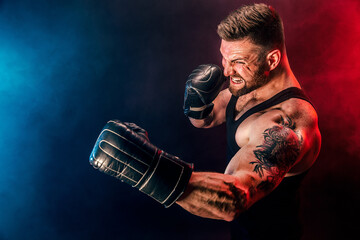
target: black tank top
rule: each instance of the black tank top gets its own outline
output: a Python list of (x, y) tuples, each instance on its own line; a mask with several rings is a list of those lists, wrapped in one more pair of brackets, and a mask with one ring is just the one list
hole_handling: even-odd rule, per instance
[[(240, 214), (238, 218), (231, 222), (231, 231), (232, 239), (239, 239), (243, 240), (250, 239), (300, 239), (301, 235), (301, 225), (299, 219), (299, 188), (302, 180), (308, 171), (298, 175), (284, 178), (275, 190), (265, 197), (257, 202), (246, 211)], [(302, 99), (310, 103), (309, 99), (301, 89), (295, 87), (291, 87), (280, 92), (269, 99), (253, 107), (244, 113), (239, 119), (235, 121), (235, 107), (238, 97), (232, 96), (228, 104), (226, 111), (227, 139), (227, 152), (229, 161), (240, 149), (235, 140), (235, 134), (238, 127), (245, 119), (253, 114), (271, 107), (292, 98)]]

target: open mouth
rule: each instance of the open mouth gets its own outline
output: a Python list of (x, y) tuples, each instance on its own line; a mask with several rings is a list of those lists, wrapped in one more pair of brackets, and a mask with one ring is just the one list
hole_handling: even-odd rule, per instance
[(240, 84), (244, 82), (245, 81), (240, 78), (236, 78), (230, 77), (230, 80), (235, 84)]

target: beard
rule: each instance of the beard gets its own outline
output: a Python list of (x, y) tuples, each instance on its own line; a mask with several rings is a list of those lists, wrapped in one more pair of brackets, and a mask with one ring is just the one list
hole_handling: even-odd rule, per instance
[(234, 97), (239, 97), (246, 94), (251, 92), (254, 90), (259, 88), (263, 86), (269, 82), (269, 78), (265, 73), (266, 69), (266, 65), (264, 61), (259, 67), (257, 71), (255, 72), (253, 78), (249, 81), (245, 81), (243, 78), (244, 84), (245, 84), (243, 88), (239, 89), (230, 84), (229, 89), (232, 95), (236, 96)]

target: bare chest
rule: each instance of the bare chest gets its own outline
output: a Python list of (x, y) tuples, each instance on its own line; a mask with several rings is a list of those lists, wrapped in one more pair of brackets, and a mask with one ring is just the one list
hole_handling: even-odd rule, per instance
[(254, 108), (257, 104), (257, 102), (253, 101), (255, 102), (247, 102), (246, 104), (242, 104), (242, 102), (238, 102), (235, 108), (234, 120), (236, 121), (240, 121), (240, 123), (237, 128), (235, 132), (235, 140), (237, 144), (240, 148), (248, 143), (254, 127), (256, 128), (256, 124), (259, 124), (259, 118), (265, 114), (266, 115), (270, 111), (279, 107), (279, 105), (275, 105), (270, 107), (267, 109), (260, 111), (254, 111)]
[(235, 132), (235, 140), (237, 144), (240, 148), (247, 144), (248, 144), (251, 134), (252, 125), (255, 121), (261, 114), (262, 113), (255, 113), (243, 120), (237, 128)]

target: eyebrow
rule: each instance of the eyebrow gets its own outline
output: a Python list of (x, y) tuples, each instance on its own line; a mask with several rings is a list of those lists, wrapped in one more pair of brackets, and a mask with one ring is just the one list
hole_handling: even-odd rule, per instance
[(230, 61), (233, 62), (239, 60), (246, 60), (249, 58), (245, 57), (237, 57), (232, 60)]
[(227, 60), (231, 62), (234, 62), (239, 60), (246, 61), (248, 60), (248, 57), (239, 57), (241, 56), (236, 57), (231, 60), (226, 59), (222, 56), (225, 60)]

